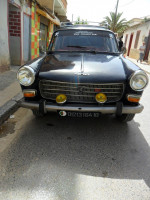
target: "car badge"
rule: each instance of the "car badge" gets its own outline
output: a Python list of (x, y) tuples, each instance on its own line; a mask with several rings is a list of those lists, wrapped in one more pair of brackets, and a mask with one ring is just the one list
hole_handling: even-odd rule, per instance
[(83, 94), (82, 93), (84, 92), (85, 88), (86, 87), (80, 86), (78, 88), (79, 93)]

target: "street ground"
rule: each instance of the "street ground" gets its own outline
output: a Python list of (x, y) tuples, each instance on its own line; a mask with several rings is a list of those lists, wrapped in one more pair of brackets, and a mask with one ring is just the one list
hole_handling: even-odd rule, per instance
[(21, 90), (19, 83), (18, 83), (16, 74), (18, 69), (19, 69), (19, 66), (13, 66), (10, 68), (11, 69), (2, 73), (0, 73), (0, 107), (2, 106), (11, 99), (18, 94)]
[(0, 143), (1, 148), (0, 155), (0, 200), (80, 200), (150, 200), (150, 130), (150, 107), (149, 103), (150, 95), (150, 84), (144, 92), (141, 102), (145, 108), (141, 114), (137, 114), (133, 121), (126, 124), (119, 123), (113, 116), (107, 116), (103, 115), (98, 119), (83, 119), (73, 118), (71, 119), (58, 117), (57, 114), (49, 114), (42, 119), (37, 119), (33, 116), (31, 111), (26, 109), (21, 108), (7, 121), (1, 126)]

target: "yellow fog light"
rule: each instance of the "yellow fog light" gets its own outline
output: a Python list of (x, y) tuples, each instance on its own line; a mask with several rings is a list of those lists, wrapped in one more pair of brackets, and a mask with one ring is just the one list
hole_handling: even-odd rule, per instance
[(108, 100), (107, 99), (106, 95), (102, 93), (98, 93), (98, 95), (97, 93), (95, 98), (98, 103), (104, 103)]
[(62, 94), (60, 94), (56, 97), (56, 101), (58, 104), (62, 104), (66, 102), (67, 100), (67, 99), (66, 95)]

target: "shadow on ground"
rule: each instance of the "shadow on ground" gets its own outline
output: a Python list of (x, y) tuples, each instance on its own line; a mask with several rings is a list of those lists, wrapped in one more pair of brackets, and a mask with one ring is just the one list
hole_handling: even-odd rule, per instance
[(135, 180), (140, 179), (144, 179), (147, 185), (150, 186), (150, 179), (149, 175), (150, 169), (150, 148), (139, 128), (139, 124), (134, 121), (127, 124), (122, 124), (117, 121), (111, 116), (103, 116), (99, 119), (82, 119), (74, 118), (70, 119), (66, 118), (60, 118), (55, 115), (49, 114), (42, 119), (35, 119), (33, 116), (30, 121), (24, 125), (22, 132), (17, 140), (13, 144), (10, 150), (3, 153), (3, 160), (7, 155), (8, 161), (4, 167), (5, 171), (2, 180), (1, 188), (6, 191), (10, 188), (17, 188), (32, 189), (39, 187), (48, 188), (52, 191), (57, 188), (58, 195), (60, 195), (67, 189), (66, 199), (74, 199), (75, 188), (73, 190), (71, 185), (75, 185), (77, 174), (86, 175), (97, 177), (105, 177), (113, 179), (131, 179)]

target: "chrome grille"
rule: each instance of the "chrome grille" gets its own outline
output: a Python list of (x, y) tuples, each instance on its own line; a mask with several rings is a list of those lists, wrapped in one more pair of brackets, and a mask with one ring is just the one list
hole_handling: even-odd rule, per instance
[(98, 93), (104, 93), (107, 97), (107, 101), (106, 103), (119, 101), (121, 98), (123, 94), (124, 86), (122, 83), (116, 83), (102, 84), (82, 83), (81, 83), (61, 82), (49, 80), (41, 80), (40, 83), (40, 92), (42, 97), (46, 99), (55, 100), (57, 95), (60, 94), (65, 94), (67, 97), (67, 102), (89, 103), (96, 103), (95, 96)]

